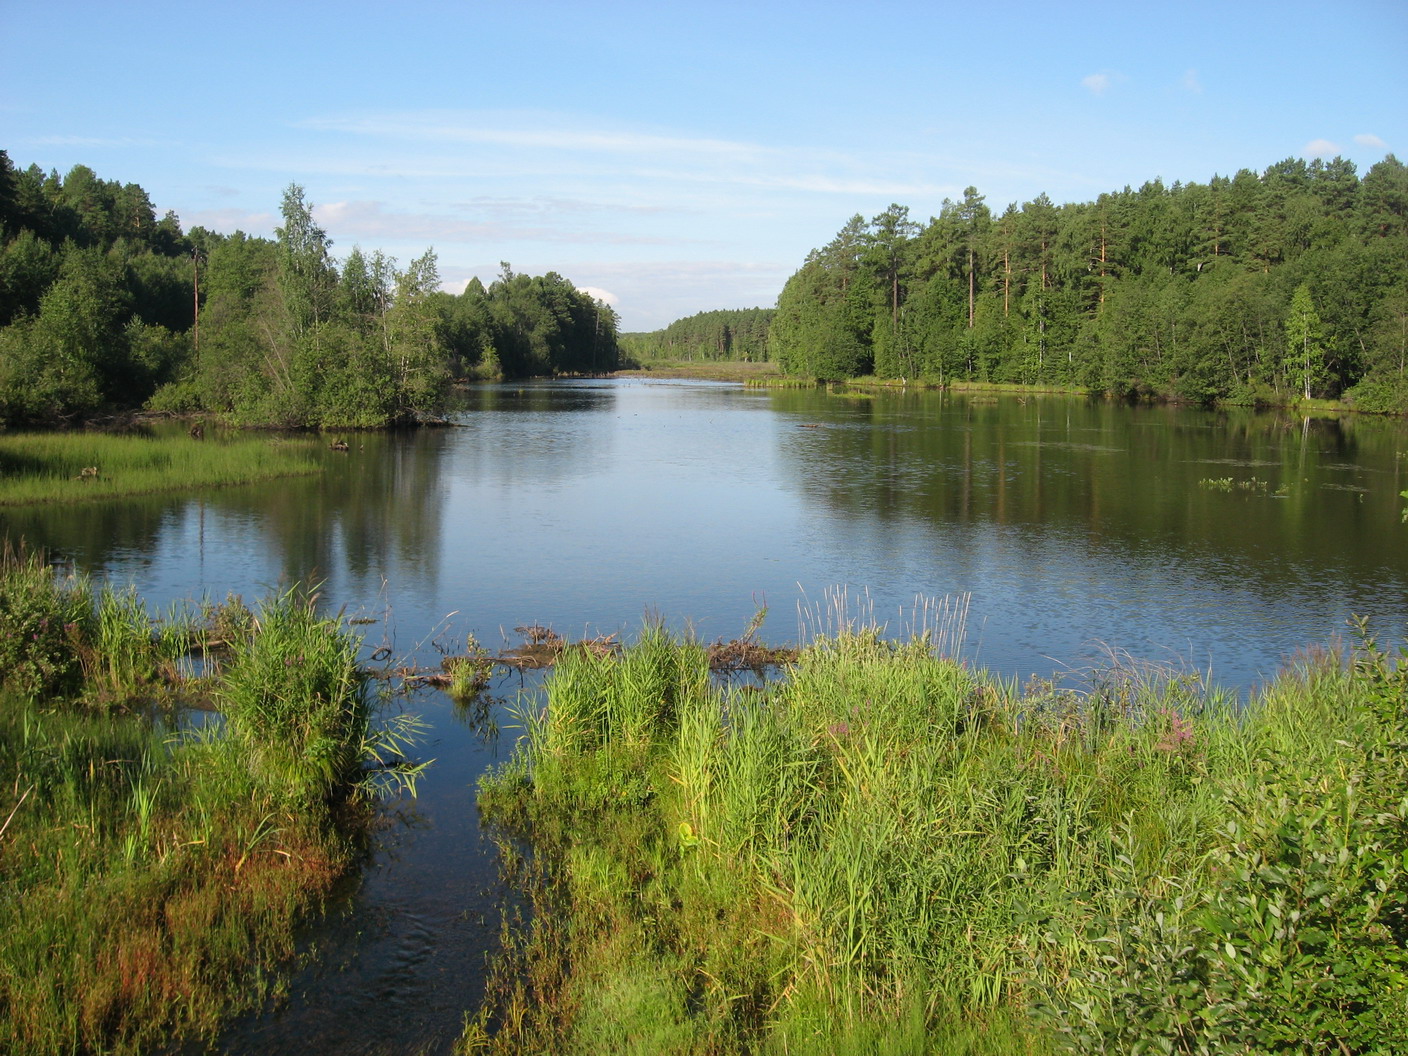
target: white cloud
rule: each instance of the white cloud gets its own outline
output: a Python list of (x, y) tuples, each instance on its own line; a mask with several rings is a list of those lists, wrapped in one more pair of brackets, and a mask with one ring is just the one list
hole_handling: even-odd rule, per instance
[(1354, 142), (1361, 146), (1378, 149), (1383, 149), (1387, 148), (1387, 144), (1383, 139), (1376, 135), (1370, 134), (1358, 134), (1353, 137)]
[(1095, 95), (1103, 95), (1111, 85), (1111, 78), (1109, 74), (1101, 72), (1088, 75), (1081, 79), (1081, 84)]
[(1337, 143), (1324, 139), (1316, 139), (1307, 144), (1301, 152), (1303, 157), (1314, 158), (1332, 157), (1341, 153), (1342, 149)]
[(1201, 94), (1204, 91), (1196, 69), (1190, 68), (1184, 74), (1182, 80), (1182, 86), (1186, 91), (1197, 94)]
[(604, 302), (613, 307), (617, 306), (621, 299), (615, 294), (599, 287), (591, 286), (578, 286), (578, 290), (596, 300)]

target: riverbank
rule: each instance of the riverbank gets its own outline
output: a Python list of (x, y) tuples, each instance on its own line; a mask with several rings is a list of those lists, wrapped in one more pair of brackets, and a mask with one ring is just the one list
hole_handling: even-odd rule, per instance
[(712, 684), (701, 648), (650, 626), (624, 654), (568, 653), (549, 681), (547, 706), (520, 714), (524, 734), (512, 758), (481, 782), (480, 809), (497, 830), (508, 872), (531, 891), (534, 913), (511, 931), (489, 1004), (464, 1035), (464, 1052), (1008, 1053), (1170, 1051), (1408, 1051), (1408, 726), (1408, 653), (1396, 662), (1365, 637), (1350, 654), (1307, 652), (1244, 703), (1194, 677), (1120, 659), (1077, 692), (1039, 681), (1018, 688), (938, 655), (927, 637), (891, 644), (867, 628), (845, 627), (807, 647), (783, 679), (762, 688)]
[(775, 364), (763, 362), (656, 360), (646, 360), (638, 368), (617, 370), (613, 375), (620, 377), (639, 377), (711, 380), (748, 383), (765, 379), (781, 379), (783, 376)]
[[(823, 387), (837, 391), (879, 392), (898, 392), (928, 390), (980, 396), (1062, 396), (1090, 399), (1113, 400), (1118, 397), (1083, 386), (1031, 385), (1018, 383), (957, 380), (942, 382), (929, 379), (878, 378), (871, 375), (830, 381), (760, 371), (753, 375), (737, 379), (719, 375), (720, 380), (743, 380), (745, 384), (769, 388), (800, 388)], [(1331, 418), (1354, 414), (1394, 417), (1403, 417), (1390, 411), (1370, 410), (1342, 400), (1297, 398), (1284, 403), (1219, 400), (1210, 405), (1216, 408), (1245, 408), (1269, 411), (1281, 411), (1309, 418)], [(1150, 395), (1141, 401), (1156, 404), (1188, 405), (1186, 401)]]
[(321, 470), (315, 455), (317, 440), (275, 437), (215, 436), (193, 427), (189, 433), (164, 436), (118, 434), (96, 430), (0, 434), (0, 506), (46, 503), (74, 503), (204, 487), (228, 486), (317, 473)]
[[(59, 579), (40, 559), (6, 551), (0, 569), (0, 963), (0, 1050), (17, 1055), (63, 1052), (139, 1053), (182, 1037), (210, 1037), (234, 1010), (255, 1007), (279, 992), (298, 929), (364, 852), (378, 781), (402, 788), (415, 772), (364, 765), (379, 756), (394, 765), (394, 745), (368, 725), (374, 701), (357, 666), (357, 643), (340, 621), (316, 616), (312, 600), (292, 590), (250, 609), (236, 600), (154, 621), (134, 594), (94, 590), (82, 579)], [(183, 707), (196, 699), (218, 706), (224, 721), (202, 723), (183, 718)]]

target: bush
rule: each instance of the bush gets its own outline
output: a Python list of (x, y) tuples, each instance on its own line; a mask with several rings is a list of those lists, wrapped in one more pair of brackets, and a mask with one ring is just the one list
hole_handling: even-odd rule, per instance
[(81, 658), (82, 645), (94, 620), (93, 602), (85, 584), (74, 578), (60, 580), (39, 555), (12, 549), (7, 542), (0, 558), (0, 686), (8, 692), (38, 700), (71, 696), (81, 688), (83, 674)]
[(1352, 695), (1341, 755), (1331, 774), (1288, 751), (1267, 751), (1241, 786), (1225, 790), (1226, 815), (1206, 860), (1206, 877), (1161, 878), (1155, 895), (1132, 872), (1125, 890), (1114, 894), (1091, 926), (1104, 955), (1077, 968), (1071, 996), (1056, 997), (1042, 1010), (1071, 1051), (1083, 1053), (1171, 1052), (1205, 1054), (1237, 1052), (1380, 1054), (1408, 1052), (1408, 762), (1402, 754), (1408, 729), (1408, 662), (1395, 664), (1366, 637), (1344, 684)]

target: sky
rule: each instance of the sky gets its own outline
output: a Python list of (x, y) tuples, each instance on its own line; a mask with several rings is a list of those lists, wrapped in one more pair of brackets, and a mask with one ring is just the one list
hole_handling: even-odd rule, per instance
[(473, 275), (489, 284), (507, 261), (516, 273), (556, 272), (616, 308), (625, 332), (655, 329), (702, 310), (772, 306), (788, 277), (855, 214), (871, 218), (898, 202), (922, 223), (974, 185), (996, 212), (1045, 194), (1060, 204), (1153, 180), (1199, 182), (1295, 157), (1348, 157), (1362, 173), (1392, 151), (1408, 159), (1408, 3), (1404, 0), (1136, 3), (769, 2), (535, 2), (271, 2), (0, 0), (0, 145), (16, 165), (60, 172), (84, 163), (104, 179), (138, 183), (184, 226), (273, 237), (284, 188), (298, 183), (341, 258), (356, 245), (407, 262), (433, 247), (445, 289), (458, 293)]

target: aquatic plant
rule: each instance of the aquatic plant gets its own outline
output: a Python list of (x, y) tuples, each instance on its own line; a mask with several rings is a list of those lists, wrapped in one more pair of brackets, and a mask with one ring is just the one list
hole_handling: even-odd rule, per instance
[(546, 706), (521, 704), (522, 736), (511, 760), (481, 782), (480, 809), (502, 835), (502, 851), (537, 901), (531, 924), (512, 932), (487, 1005), (462, 1044), (491, 1051), (616, 1051), (643, 1037), (663, 1052), (932, 1051), (1322, 1051), (1337, 1031), (1358, 1053), (1408, 1047), (1404, 766), (1401, 753), (1408, 672), (1363, 641), (1348, 666), (1334, 652), (1309, 653), (1247, 703), (1214, 689), (1201, 676), (1112, 657), (1077, 685), (1000, 683), (936, 652), (929, 637), (890, 639), (833, 606), (784, 678), (751, 689), (710, 682), (700, 647), (650, 627), (617, 658), (568, 652), (548, 683)]
[(356, 644), (337, 621), (318, 617), (307, 594), (289, 591), (250, 610), (228, 604), (218, 610), (231, 653), (208, 652), (201, 679), (232, 712), (224, 725), (177, 719), (179, 654), (209, 638), (196, 611), (175, 613), (159, 628), (131, 592), (94, 589), (83, 577), (56, 575), (39, 556), (8, 551), (0, 562), (0, 969), (0, 1050), (17, 1054), (150, 1051), (188, 1033), (210, 1035), (232, 1010), (257, 1005), (280, 985), (280, 967), (292, 955), (294, 931), (362, 852), (371, 814), (364, 805), (378, 790), (403, 791), (417, 771), (402, 758), (416, 721), (369, 724), (371, 702), (355, 669)]
[(199, 487), (225, 486), (319, 472), (312, 442), (248, 437), (196, 441), (187, 436), (147, 437), (86, 431), (8, 434), (0, 438), (0, 505), (21, 505), (45, 502), (71, 503)]

